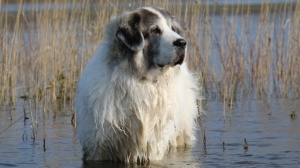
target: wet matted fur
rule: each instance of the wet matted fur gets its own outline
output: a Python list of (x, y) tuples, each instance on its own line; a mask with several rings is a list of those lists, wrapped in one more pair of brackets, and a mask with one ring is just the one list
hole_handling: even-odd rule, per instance
[(194, 139), (193, 135), (197, 113), (197, 106), (196, 102), (198, 90), (197, 82), (188, 69), (184, 59), (186, 55), (186, 42), (180, 34), (182, 28), (166, 10), (147, 7), (123, 14), (111, 21), (106, 30), (106, 42), (102, 43), (97, 51), (86, 67), (78, 84), (78, 89), (76, 97), (76, 109), (79, 139), (83, 149), (83, 160), (106, 160), (126, 162), (135, 162), (141, 160), (161, 160), (170, 146), (176, 146), (191, 145)]

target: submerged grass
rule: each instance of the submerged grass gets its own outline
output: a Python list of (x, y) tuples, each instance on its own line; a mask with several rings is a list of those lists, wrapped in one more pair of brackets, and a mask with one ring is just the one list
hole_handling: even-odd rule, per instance
[[(150, 0), (143, 1), (139, 3), (134, 1), (102, 0), (98, 1), (80, 0), (48, 0), (40, 1), (36, 0), (16, 1), (19, 10), (10, 11), (8, 0), (0, 0), (0, 57), (1, 61), (0, 76), (0, 102), (4, 105), (14, 105), (29, 102), (31, 109), (42, 108), (44, 112), (62, 110), (74, 111), (73, 107), (77, 81), (86, 63), (93, 54), (98, 44), (102, 40), (105, 27), (111, 17), (127, 10), (131, 10), (141, 6), (154, 6), (167, 8), (181, 23), (186, 31), (185, 37), (189, 40), (189, 65), (199, 76), (203, 94), (208, 97), (228, 101), (253, 97), (264, 98), (276, 97), (299, 98), (300, 94), (300, 31), (300, 3), (271, 4), (266, 1), (259, 5), (240, 4), (228, 5), (210, 4), (203, 0), (183, 2), (170, 0), (166, 1)], [(253, 20), (253, 15), (257, 16), (257, 20)], [(32, 116), (33, 120), (37, 120), (37, 116)]]

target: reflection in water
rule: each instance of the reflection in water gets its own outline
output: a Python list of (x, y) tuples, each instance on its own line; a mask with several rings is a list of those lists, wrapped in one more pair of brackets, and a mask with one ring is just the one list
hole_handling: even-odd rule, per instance
[(90, 162), (84, 163), (83, 162), (82, 167), (86, 168), (99, 167), (112, 167), (116, 168), (127, 167), (158, 167), (187, 167), (202, 167), (202, 162), (200, 158), (200, 150), (195, 149), (191, 148), (172, 148), (166, 155), (164, 159), (161, 161), (153, 161), (149, 164), (144, 166), (139, 166), (134, 163), (125, 165), (125, 164), (120, 163), (104, 162)]
[[(171, 148), (162, 161), (153, 162), (147, 167), (236, 167), (244, 166), (257, 167), (282, 167), (300, 164), (298, 157), (300, 154), (300, 122), (299, 117), (291, 119), (290, 114), (293, 109), (297, 115), (300, 113), (298, 100), (291, 101), (278, 99), (280, 100), (252, 101), (237, 102), (226, 108), (224, 116), (223, 102), (217, 101), (207, 101), (205, 104), (207, 115), (203, 115), (202, 119), (202, 131), (198, 130), (196, 134), (197, 140), (192, 148)], [(140, 167), (136, 165), (125, 165), (120, 163), (102, 162), (96, 162), (82, 163), (81, 156), (80, 146), (77, 139), (76, 130), (71, 123), (72, 115), (60, 114), (58, 112), (55, 119), (51, 113), (42, 115), (38, 126), (36, 140), (31, 139), (31, 133), (30, 120), (21, 120), (0, 135), (0, 167), (66, 167)], [(5, 111), (0, 113), (0, 128), (2, 130), (21, 116), (19, 108), (9, 113)], [(247, 139), (248, 146), (248, 150), (244, 150), (244, 139)], [(46, 151), (44, 152), (43, 145), (43, 141), (44, 135)], [(203, 141), (204, 135), (203, 130), (205, 130), (206, 141)]]

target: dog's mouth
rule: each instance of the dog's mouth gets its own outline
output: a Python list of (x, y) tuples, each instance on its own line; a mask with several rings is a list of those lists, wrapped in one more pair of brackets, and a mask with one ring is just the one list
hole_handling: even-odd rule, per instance
[(177, 49), (176, 54), (177, 55), (175, 59), (172, 61), (171, 65), (173, 66), (180, 65), (184, 62), (185, 54), (185, 50), (183, 49)]
[(158, 67), (162, 68), (166, 65), (162, 64), (158, 64), (157, 63)]
[(171, 62), (165, 63), (156, 63), (157, 66), (162, 69), (167, 66), (174, 67), (178, 65), (182, 65), (184, 61), (185, 57), (185, 50), (183, 49), (179, 49), (179, 47), (176, 51), (176, 57), (173, 59), (169, 61)]
[[(183, 63), (184, 59), (184, 55), (182, 56), (178, 56), (171, 64), (167, 64), (172, 66), (181, 65)], [(159, 68), (163, 68), (168, 65), (161, 64), (157, 64), (157, 65)]]
[(158, 62), (157, 66), (160, 68), (163, 68), (168, 65), (172, 66), (181, 65), (183, 64), (181, 63), (183, 63), (185, 58), (185, 54), (183, 53), (179, 54), (171, 63), (167, 64), (159, 64)]
[(177, 65), (181, 65), (183, 63), (185, 56), (184, 54), (179, 54), (181, 55), (177, 56), (175, 60), (174, 60), (172, 65), (176, 66)]

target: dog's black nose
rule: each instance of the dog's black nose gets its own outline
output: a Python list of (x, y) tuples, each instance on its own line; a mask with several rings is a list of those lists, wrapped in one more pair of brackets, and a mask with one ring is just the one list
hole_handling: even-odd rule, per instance
[(184, 49), (186, 46), (186, 41), (183, 39), (178, 39), (174, 41), (173, 44), (173, 45)]

